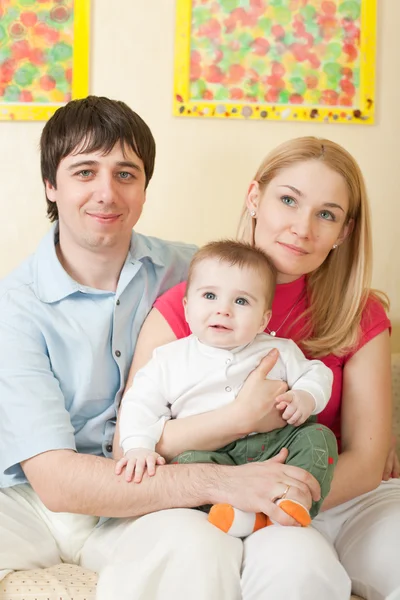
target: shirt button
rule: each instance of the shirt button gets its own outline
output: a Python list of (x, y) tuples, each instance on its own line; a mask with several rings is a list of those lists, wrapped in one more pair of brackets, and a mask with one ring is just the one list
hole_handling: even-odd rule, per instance
[(120, 358), (119, 357), (121, 356), (121, 352), (118, 350), (116, 350), (115, 353), (116, 357)]
[(116, 304), (118, 307), (120, 305), (120, 301), (121, 300), (117, 299)]
[(229, 386), (226, 386), (225, 389), (226, 392), (231, 392), (232, 390), (233, 389)]
[(113, 444), (107, 444), (106, 447), (106, 451), (109, 453), (111, 453), (113, 448), (112, 445)]
[(227, 359), (226, 359), (225, 363), (228, 364), (230, 364), (232, 361), (233, 360), (229, 358)]

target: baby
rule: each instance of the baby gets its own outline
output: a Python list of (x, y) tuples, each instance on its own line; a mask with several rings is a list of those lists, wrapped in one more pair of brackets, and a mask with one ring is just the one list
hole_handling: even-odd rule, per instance
[[(286, 381), (290, 390), (276, 398), (276, 405), (287, 425), (267, 433), (251, 434), (215, 451), (200, 451), (189, 449), (174, 459), (174, 463), (209, 462), (221, 464), (244, 464), (249, 460), (264, 461), (277, 454), (284, 447), (290, 451), (286, 463), (307, 469), (320, 482), (322, 498), (311, 506), (311, 517), (315, 516), (329, 491), (337, 456), (337, 446), (334, 434), (311, 417), (324, 409), (330, 397), (333, 377), (331, 370), (318, 360), (307, 360), (293, 340), (276, 338), (264, 333), (269, 321), (276, 282), (276, 271), (268, 257), (259, 249), (243, 243), (228, 240), (209, 243), (194, 255), (190, 266), (184, 302), (185, 315), (193, 335), (157, 348), (148, 364), (135, 375), (133, 384), (123, 399), (120, 418), (120, 438), (124, 456), (116, 465), (116, 473), (121, 474), (124, 468), (127, 481), (140, 482), (146, 469), (150, 476), (155, 474), (156, 465), (165, 464), (165, 460), (155, 450), (167, 419), (182, 418), (214, 410), (234, 400), (248, 375), (272, 348), (278, 348), (280, 357), (267, 377)], [(266, 515), (246, 513), (226, 504), (212, 506), (208, 520), (231, 535), (243, 537), (270, 523)], [(310, 512), (291, 497), (289, 486), (283, 497), (276, 502), (302, 526), (310, 524)]]

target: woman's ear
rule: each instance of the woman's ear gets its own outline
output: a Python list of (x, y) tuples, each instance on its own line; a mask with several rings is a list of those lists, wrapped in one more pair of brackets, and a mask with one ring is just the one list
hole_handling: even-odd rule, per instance
[(249, 211), (250, 212), (255, 211), (253, 212), (257, 213), (258, 206), (259, 204), (260, 190), (258, 181), (253, 180), (250, 185), (248, 191), (246, 201), (246, 205)]
[(354, 219), (349, 219), (348, 223), (345, 224), (338, 238), (336, 243), (339, 245), (343, 243), (351, 234), (353, 232), (355, 221), (354, 223)]

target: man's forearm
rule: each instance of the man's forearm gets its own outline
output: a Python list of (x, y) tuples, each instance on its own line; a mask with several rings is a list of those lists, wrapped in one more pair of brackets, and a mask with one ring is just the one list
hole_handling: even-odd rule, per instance
[(110, 517), (133, 517), (164, 509), (182, 507), (193, 507), (212, 502), (218, 488), (218, 481), (223, 474), (219, 472), (227, 468), (214, 465), (197, 464), (193, 465), (170, 465), (159, 467), (154, 477), (145, 476), (140, 484), (127, 483), (123, 476), (115, 476), (115, 462), (106, 458), (80, 454), (66, 450), (58, 450), (41, 454), (24, 462), (23, 468), (30, 483), (46, 506), (54, 512), (67, 512)]

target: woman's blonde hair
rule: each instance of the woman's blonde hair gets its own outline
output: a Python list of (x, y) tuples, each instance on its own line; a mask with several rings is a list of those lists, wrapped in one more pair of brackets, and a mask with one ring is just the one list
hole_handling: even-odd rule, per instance
[[(271, 180), (277, 176), (280, 171), (297, 163), (312, 160), (322, 160), (324, 164), (343, 177), (347, 185), (349, 197), (349, 209), (346, 218), (346, 225), (351, 221), (352, 231), (336, 249), (331, 251), (321, 266), (307, 276), (307, 289), (310, 307), (299, 318), (305, 318), (308, 324), (303, 331), (301, 344), (305, 351), (316, 358), (332, 353), (339, 355), (356, 345), (359, 338), (361, 316), (369, 295), (374, 295), (388, 311), (389, 305), (386, 295), (381, 292), (371, 290), (372, 260), (372, 245), (369, 204), (363, 175), (355, 159), (341, 146), (329, 140), (312, 137), (301, 137), (282, 144), (269, 154), (260, 166), (254, 178), (259, 185), (261, 195)], [(250, 217), (245, 201), (239, 224), (238, 238), (254, 244), (256, 220)]]

